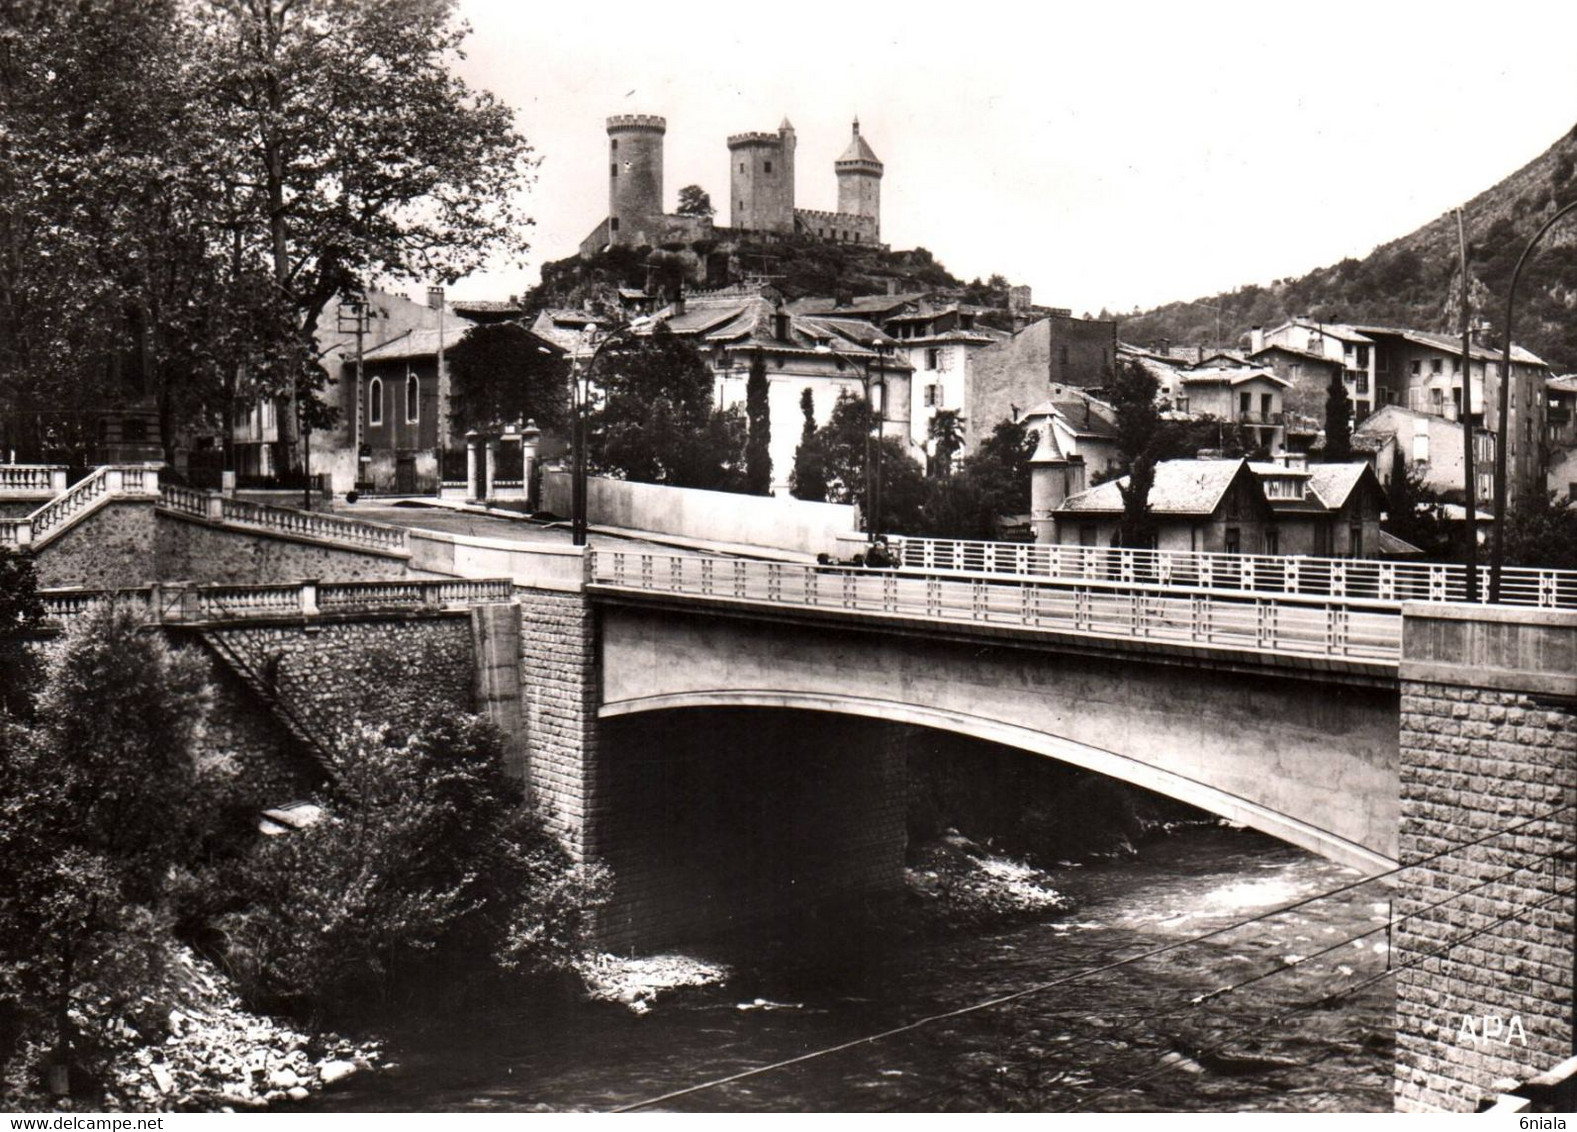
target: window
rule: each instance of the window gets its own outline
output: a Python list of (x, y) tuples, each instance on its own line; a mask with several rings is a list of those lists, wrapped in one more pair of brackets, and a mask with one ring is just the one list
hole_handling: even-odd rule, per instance
[(1460, 357), (1452, 357), (1452, 374), (1460, 374), (1461, 370), (1461, 361)]
[(747, 170), (745, 164), (741, 162), (739, 168), (739, 173), (743, 173)]
[(1356, 349), (1356, 366), (1362, 369), (1367, 369), (1369, 364), (1369, 349), (1367, 345), (1359, 345)]
[(1412, 459), (1414, 463), (1425, 464), (1429, 463), (1430, 458), (1429, 449), (1429, 434), (1426, 432), (1413, 435), (1413, 442)]
[(616, 232), (619, 230), (619, 217), (612, 217), (610, 220), (610, 227), (611, 231)]
[(1252, 398), (1252, 394), (1245, 392), (1240, 392), (1239, 399), (1239, 410), (1241, 415), (1246, 416), (1251, 412)]
[(1359, 558), (1363, 556), (1363, 528), (1361, 523), (1355, 523), (1350, 526), (1349, 537), (1349, 556), (1353, 558)]
[(764, 162), (764, 172), (769, 174), (773, 171), (772, 162), (768, 160)]
[(618, 139), (611, 139), (611, 149), (613, 152), (617, 152), (618, 146)]
[(618, 167), (617, 163), (610, 163), (610, 176), (617, 177), (618, 173)]
[(1241, 553), (1241, 538), (1240, 529), (1236, 527), (1230, 527), (1225, 530), (1224, 543), (1225, 554), (1235, 555)]
[(408, 374), (406, 379), (405, 394), (406, 407), (405, 412), (407, 423), (417, 423), (419, 419), (420, 386), (418, 378), (413, 374)]
[(929, 384), (924, 387), (924, 405), (927, 407), (934, 407), (938, 405), (940, 401), (939, 395), (940, 387), (934, 384)]
[(940, 368), (940, 349), (935, 347), (928, 347), (925, 352), (925, 368), (928, 370), (936, 370)]
[[(1431, 410), (1434, 415), (1444, 415), (1443, 404), (1443, 391), (1438, 388), (1430, 389)], [(1459, 391), (1453, 390), (1453, 394), (1458, 394), (1459, 400)]]
[(1289, 376), (1295, 383), (1299, 381), (1301, 377), (1301, 363), (1294, 362), (1289, 364)]
[(381, 426), (383, 422), (383, 384), (380, 378), (375, 377), (369, 382), (367, 395), (368, 401), (368, 424), (374, 426)]
[(1279, 531), (1274, 527), (1268, 527), (1265, 532), (1265, 553), (1268, 555), (1277, 555), (1280, 553), (1279, 546)]
[(1441, 374), (1443, 371), (1443, 359), (1436, 357), (1431, 359), (1431, 370), (1432, 374)]
[(1418, 359), (1413, 359), (1410, 363), (1410, 371), (1412, 375), (1416, 376), (1421, 374), (1421, 361)]
[(1267, 422), (1273, 414), (1273, 398), (1272, 394), (1266, 393), (1261, 395), (1261, 411)]

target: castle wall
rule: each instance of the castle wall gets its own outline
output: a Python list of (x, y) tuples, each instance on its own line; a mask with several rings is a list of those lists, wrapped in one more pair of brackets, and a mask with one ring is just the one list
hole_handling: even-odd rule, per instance
[(878, 224), (874, 217), (843, 212), (803, 209), (795, 209), (794, 216), (798, 232), (837, 242), (877, 243), (879, 239)]
[(841, 170), (837, 171), (838, 189), (838, 212), (868, 217), (874, 226), (879, 225), (880, 207), (880, 176), (861, 170)]

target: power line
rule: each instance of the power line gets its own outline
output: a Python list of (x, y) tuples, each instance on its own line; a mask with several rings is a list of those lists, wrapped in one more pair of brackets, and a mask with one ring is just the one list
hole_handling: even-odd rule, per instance
[[(1273, 976), (1306, 967), (1308, 963), (1381, 932), (1390, 932), (1393, 927), (1469, 895), (1547, 860), (1570, 855), (1568, 850), (1561, 849), (1545, 853), (1469, 887), (1384, 924), (1345, 938), (1311, 954), (1258, 973), (1233, 984), (1179, 1002), (1168, 1008), (1126, 1012), (1102, 1012), (1109, 1017), (1161, 1017), (1197, 1007)], [(913, 1098), (906, 1098), (880, 1111), (893, 1111), (902, 1106), (911, 1105), (941, 1095), (960, 1092), (967, 1085), (949, 1085)], [(1040, 1061), (1038, 1057), (1006, 1062), (998, 1070), (1019, 1068)], [(1390, 968), (1375, 978), (1383, 978), (1391, 973)]]
[(1103, 964), (953, 1010), (927, 1016), (896, 1027), (688, 1086), (611, 1109), (617, 1113), (635, 1111), (877, 1042), (939, 1022), (993, 1008), (1083, 979), (1132, 965), (1298, 909), (1421, 866), (1448, 855), (1502, 837), (1575, 808), (1577, 803), (1570, 803), (1477, 838), (1455, 844), (1414, 861), (1262, 913), (1188, 939), (1162, 945), (1139, 954)]
[[(1526, 905), (1409, 962), (1386, 970), (1343, 989), (1301, 1004), (1271, 1020), (1269, 1025), (1279, 1026), (1292, 1016), (1336, 1002), (1385, 979), (1433, 959), (1443, 957), (1459, 946), (1495, 928), (1516, 920), (1553, 902), (1573, 895), (1577, 888), (1570, 888), (1553, 894), (1531, 905)], [(1113, 1086), (1109, 1086), (1059, 1112), (1072, 1112), (1108, 1093), (1128, 1089), (1176, 1068), (1180, 1062), (1170, 1062)], [(1239, 1031), (1202, 1051), (1197, 1056), (1208, 1056), (1226, 1047), (1244, 1031)]]

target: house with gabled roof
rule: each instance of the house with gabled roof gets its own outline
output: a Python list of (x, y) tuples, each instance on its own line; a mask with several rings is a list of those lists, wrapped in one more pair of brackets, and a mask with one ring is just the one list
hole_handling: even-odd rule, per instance
[[(1375, 557), (1381, 552), (1380, 527), (1386, 494), (1370, 467), (1362, 462), (1302, 466), (1293, 462), (1253, 462), (1242, 460), (1173, 460), (1158, 462), (1148, 502), (1156, 533), (1157, 550), (1333, 557)], [(1114, 546), (1123, 513), (1123, 477), (1068, 497), (1053, 513), (1052, 540), (1065, 545)]]
[(655, 314), (636, 331), (648, 335), (661, 322), (675, 335), (693, 342), (712, 367), (716, 382), (716, 403), (721, 407), (745, 404), (750, 367), (758, 356), (767, 368), (772, 490), (787, 495), (803, 420), (801, 398), (808, 389), (811, 395), (813, 415), (818, 425), (826, 424), (840, 395), (865, 398), (868, 385), (880, 415), (883, 435), (905, 440), (916, 462), (923, 461), (923, 450), (912, 443), (909, 413), (912, 368), (893, 338), (869, 322), (834, 314), (794, 312), (769, 285), (741, 285), (710, 292), (693, 292)]

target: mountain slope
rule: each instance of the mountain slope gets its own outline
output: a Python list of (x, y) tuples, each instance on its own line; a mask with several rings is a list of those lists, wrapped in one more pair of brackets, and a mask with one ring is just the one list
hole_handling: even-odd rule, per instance
[[(1205, 299), (1173, 303), (1121, 320), (1120, 338), (1141, 345), (1165, 339), (1175, 344), (1212, 343), (1219, 304), (1223, 342), (1231, 346), (1254, 325), (1273, 326), (1294, 315), (1334, 322), (1388, 324), (1453, 333), (1459, 330), (1458, 238), (1455, 219), (1449, 212), (1408, 235), (1380, 246), (1361, 260), (1353, 258), (1266, 286), (1251, 285)], [(1506, 291), (1515, 262), (1533, 233), (1561, 206), (1577, 198), (1577, 131), (1576, 127), (1544, 153), (1464, 206), (1469, 257), (1470, 301), (1475, 319), (1489, 322), (1498, 342), (1502, 333)], [(1553, 228), (1524, 270), (1518, 290), (1514, 337), (1561, 372), (1577, 372), (1577, 213)]]

